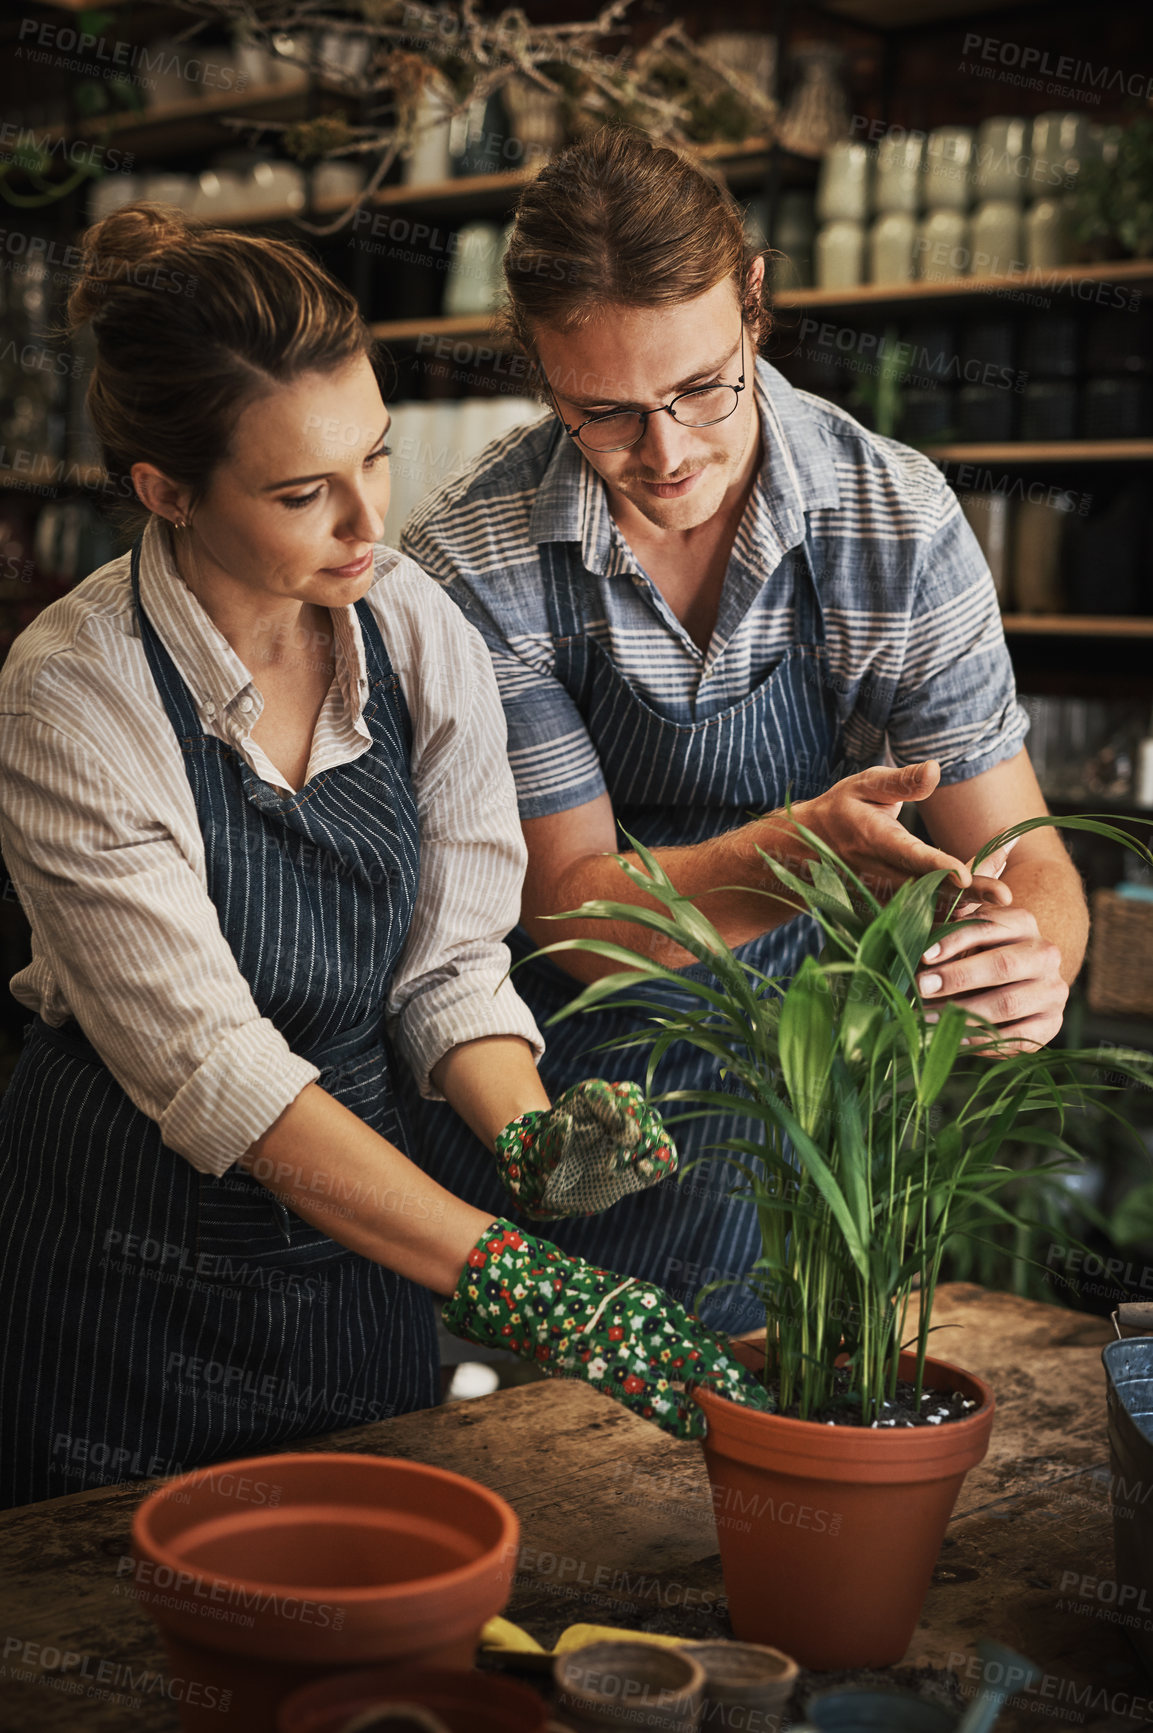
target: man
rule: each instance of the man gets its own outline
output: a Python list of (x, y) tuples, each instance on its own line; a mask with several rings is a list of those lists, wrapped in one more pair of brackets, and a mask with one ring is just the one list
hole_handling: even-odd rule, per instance
[[(1022, 743), (1025, 731), (990, 575), (954, 496), (930, 461), (791, 386), (756, 354), (767, 328), (762, 259), (748, 246), (735, 204), (712, 179), (680, 154), (623, 131), (606, 131), (558, 156), (523, 193), (506, 258), (508, 335), (532, 361), (550, 415), (488, 447), (470, 469), (418, 508), (403, 537), (404, 549), (443, 583), (487, 639), (501, 687), (529, 862), (513, 956), (571, 937), (611, 938), (677, 969), (692, 959), (636, 923), (548, 919), (594, 898), (643, 904), (613, 857), (630, 836), (654, 849), (673, 881), (767, 975), (788, 976), (819, 943), (814, 924), (774, 897), (769, 855), (795, 864), (806, 856), (783, 805), (869, 879), (885, 883), (946, 866), (985, 903), (983, 925), (945, 940), (918, 980), (925, 1001), (961, 1000), (1019, 1046), (1055, 1035), (1088, 932), (1081, 883), (1056, 833), (1043, 829), (1019, 839), (998, 882), (966, 865), (990, 835), (1046, 809)], [(681, 1164), (702, 1157), (694, 1173), (556, 1231), (563, 1246), (690, 1296), (703, 1281), (737, 1282), (757, 1254), (757, 1223), (716, 1145), (747, 1130), (737, 1111), (681, 1125)], [(652, 1025), (634, 1012), (604, 1010), (551, 1027), (541, 1073), (553, 1093), (595, 1068), (644, 1080), (643, 1051), (591, 1055), (590, 1048)], [(447, 1108), (420, 1107), (426, 1161), (441, 1182), (485, 1208), (499, 1203), (480, 1144), (455, 1131)], [(576, 950), (520, 968), (517, 983), (541, 1024), (614, 964)], [(704, 1055), (670, 1053), (655, 1076), (657, 1089), (724, 1086)], [(751, 1327), (758, 1308), (735, 1284), (718, 1292), (701, 1312), (714, 1327)], [(903, 801), (917, 801), (933, 844), (918, 841), (898, 820)]]

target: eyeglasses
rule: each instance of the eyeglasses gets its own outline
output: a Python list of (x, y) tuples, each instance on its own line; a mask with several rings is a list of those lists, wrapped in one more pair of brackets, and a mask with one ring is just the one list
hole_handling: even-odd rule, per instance
[[(649, 410), (611, 410), (590, 417), (574, 428), (561, 419), (567, 433), (589, 449), (599, 453), (627, 449), (638, 443), (644, 436), (649, 416), (666, 411), (680, 425), (696, 428), (713, 425), (731, 416), (736, 410), (740, 394), (745, 388), (742, 321), (740, 346), (741, 370), (738, 384), (713, 384), (695, 388), (679, 394), (668, 403)], [(549, 390), (556, 406), (555, 394), (549, 384)]]

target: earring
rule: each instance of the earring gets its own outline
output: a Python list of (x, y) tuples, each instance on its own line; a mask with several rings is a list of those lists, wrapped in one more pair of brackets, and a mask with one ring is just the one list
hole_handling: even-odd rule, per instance
[(179, 531), (183, 531), (189, 527), (186, 519), (182, 516), (174, 520), (174, 528)]

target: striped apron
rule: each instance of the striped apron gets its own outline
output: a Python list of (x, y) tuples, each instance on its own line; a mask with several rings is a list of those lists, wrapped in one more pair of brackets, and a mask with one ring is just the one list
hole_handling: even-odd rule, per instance
[[(37, 1018), (0, 1106), (0, 1188), (7, 1230), (0, 1257), (0, 1507), (182, 1469), (431, 1405), (438, 1399), (434, 1310), (429, 1292), (349, 1250), (281, 1204), (259, 1180), (235, 1168), (219, 1178), (200, 1173), (162, 1141), (158, 1125), (135, 1107), (74, 1022), (57, 1029)], [(371, 610), (358, 602), (370, 689), (363, 715), (373, 744), (357, 761), (325, 772), (291, 795), (264, 783), (228, 744), (203, 731), (190, 694), (140, 603), (138, 543), (132, 558), (133, 592), (145, 654), (182, 752), (205, 841), (208, 893), (255, 1002), (297, 1052), (319, 1066), (320, 1086), (402, 1150), (410, 1143), (382, 1021), (387, 988), (409, 927), (419, 874), (418, 815), (410, 777), (411, 728), (407, 707)], [(349, 1211), (356, 1203), (332, 1176), (323, 1205)]]
[[(599, 756), (616, 817), (620, 849), (628, 849), (625, 833), (652, 847), (693, 844), (743, 824), (752, 816), (824, 792), (846, 771), (840, 748), (844, 705), (828, 676), (823, 620), (808, 539), (790, 552), (795, 602), (795, 641), (769, 676), (743, 701), (698, 724), (666, 720), (635, 693), (585, 626), (590, 614), (599, 610), (576, 543), (541, 544), (542, 575), (555, 647), (557, 676), (579, 708)], [(764, 1314), (740, 1280), (760, 1254), (759, 1229), (752, 1204), (729, 1194), (747, 1188), (722, 1154), (706, 1153), (728, 1137), (759, 1137), (760, 1126), (735, 1108), (674, 1127), (683, 1166), (703, 1156), (691, 1174), (624, 1199), (602, 1214), (537, 1227), (567, 1251), (655, 1283), (686, 1304), (707, 1281), (738, 1279), (706, 1300), (699, 1316), (714, 1328), (733, 1331), (755, 1327)], [(644, 1050), (593, 1051), (598, 1045), (647, 1026), (644, 1014), (607, 1007), (545, 1029), (546, 1020), (575, 997), (580, 984), (545, 958), (518, 968), (513, 980), (544, 1031), (548, 1046), (539, 1068), (550, 1095), (591, 1074), (645, 1081)], [(442, 1184), (475, 1205), (519, 1219), (494, 1174), (492, 1158), (444, 1104), (413, 1103), (423, 1165)], [(770, 975), (789, 976), (820, 947), (820, 931), (809, 917), (800, 917), (739, 949), (738, 955)], [(720, 1078), (716, 1060), (683, 1043), (671, 1048), (656, 1071), (654, 1090), (737, 1088)], [(673, 986), (645, 985), (646, 996), (674, 1008), (697, 1008), (700, 1002)], [(519, 926), (508, 939), (515, 960), (528, 956), (537, 945)], [(713, 983), (711, 972), (696, 964), (682, 973)]]

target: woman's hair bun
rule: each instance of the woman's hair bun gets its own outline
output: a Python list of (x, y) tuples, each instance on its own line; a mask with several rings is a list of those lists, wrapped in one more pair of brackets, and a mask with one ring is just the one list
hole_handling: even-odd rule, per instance
[(91, 320), (106, 304), (111, 289), (130, 280), (129, 267), (163, 256), (169, 249), (188, 240), (199, 228), (177, 207), (142, 201), (122, 206), (91, 226), (80, 240), (82, 256), (79, 277), (68, 299), (68, 324), (73, 333)]

